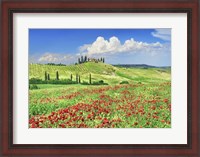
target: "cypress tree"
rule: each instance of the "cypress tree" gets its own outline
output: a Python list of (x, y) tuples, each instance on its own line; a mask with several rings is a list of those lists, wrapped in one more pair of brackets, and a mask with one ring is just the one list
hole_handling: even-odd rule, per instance
[(59, 74), (57, 70), (56, 75), (56, 80), (59, 80)]
[(45, 81), (49, 80), (48, 79), (47, 72), (45, 70)]
[(81, 79), (79, 74), (79, 83), (81, 83)]
[(78, 60), (78, 64), (82, 63), (81, 62), (79, 57)]
[(76, 81), (78, 84), (78, 74), (76, 74)]
[(93, 83), (91, 81), (92, 77), (91, 79), (91, 73), (89, 76), (89, 84)]
[(87, 56), (85, 56), (84, 62), (87, 62)]
[(81, 63), (85, 62), (83, 60), (83, 56), (81, 56)]
[(70, 77), (71, 79), (72, 82), (73, 77), (72, 73)]
[(48, 80), (50, 80), (50, 74), (47, 75)]

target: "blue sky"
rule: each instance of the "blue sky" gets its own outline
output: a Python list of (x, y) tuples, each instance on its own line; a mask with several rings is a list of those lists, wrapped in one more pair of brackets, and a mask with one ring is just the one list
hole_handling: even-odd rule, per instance
[(146, 64), (160, 66), (171, 66), (171, 29), (164, 28), (162, 29), (29, 29), (29, 63), (46, 63), (50, 62), (68, 64), (74, 64), (77, 60), (80, 55), (85, 55), (96, 58), (101, 57), (105, 57), (105, 62), (109, 64)]

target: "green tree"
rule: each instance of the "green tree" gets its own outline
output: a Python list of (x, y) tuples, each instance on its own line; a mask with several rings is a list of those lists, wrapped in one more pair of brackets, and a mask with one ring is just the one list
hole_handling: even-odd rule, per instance
[(84, 62), (87, 62), (87, 56), (85, 56)]
[(50, 80), (50, 74), (47, 75), (48, 80)]
[(92, 84), (92, 82), (91, 79), (92, 81), (91, 74), (89, 74), (89, 75), (89, 84)]
[(81, 78), (79, 74), (79, 83), (81, 83)]
[(76, 74), (76, 83), (78, 83), (78, 74)]
[(45, 70), (45, 81), (49, 80), (48, 79), (47, 72)]
[(71, 79), (72, 82), (73, 77), (72, 73), (70, 77)]
[(56, 75), (56, 80), (59, 80), (59, 74), (57, 70)]

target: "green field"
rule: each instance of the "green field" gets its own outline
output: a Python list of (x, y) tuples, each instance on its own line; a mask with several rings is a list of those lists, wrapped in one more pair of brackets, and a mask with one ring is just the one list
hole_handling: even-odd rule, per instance
[[(76, 81), (75, 75), (77, 74), (81, 77), (80, 82), (89, 82), (89, 76), (91, 73), (92, 83), (102, 80), (109, 85), (97, 85), (67, 84), (36, 84), (37, 88), (29, 90), (29, 127), (34, 128), (48, 128), (52, 127), (57, 128), (61, 127), (64, 128), (134, 128), (142, 127), (147, 128), (160, 128), (171, 127), (171, 72), (170, 68), (119, 68), (108, 64), (88, 62), (83, 64), (64, 66), (59, 66), (36, 64), (29, 64), (29, 79), (34, 78), (45, 80), (45, 71), (49, 74), (51, 79), (56, 79), (56, 72), (58, 71), (60, 80), (66, 79), (70, 79), (71, 75), (73, 76), (72, 80)], [(123, 82), (127, 82), (124, 84), (119, 84)]]
[(29, 67), (29, 79), (34, 78), (45, 79), (45, 71), (50, 74), (51, 79), (55, 79), (56, 77), (56, 71), (60, 72), (59, 73), (59, 78), (62, 79), (70, 79), (70, 76), (72, 73), (74, 82), (75, 80), (75, 75), (77, 74), (81, 76), (81, 81), (85, 81), (88, 82), (90, 72), (92, 75), (92, 81), (96, 81), (103, 80), (106, 82), (110, 85), (118, 84), (122, 81), (128, 81), (131, 83), (141, 82), (145, 83), (152, 82), (157, 82), (170, 81), (171, 79), (171, 73), (170, 69), (152, 68), (145, 69), (143, 68), (120, 68), (112, 66), (113, 65), (106, 64), (99, 62), (100, 63), (87, 62), (87, 63), (75, 65), (63, 66), (41, 65), (43, 64), (30, 64)]

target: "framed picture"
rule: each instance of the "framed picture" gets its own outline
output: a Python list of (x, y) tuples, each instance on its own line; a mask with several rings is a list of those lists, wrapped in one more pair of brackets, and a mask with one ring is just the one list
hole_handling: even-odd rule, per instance
[(2, 156), (41, 156), (45, 155), (60, 156), (158, 156), (199, 156), (199, 110), (198, 106), (199, 60), (199, 24), (199, 0), (177, 0), (167, 1), (163, 0), (147, 1), (89, 1), (84, 1), (2, 1), (2, 24), (1, 83), (1, 120)]

